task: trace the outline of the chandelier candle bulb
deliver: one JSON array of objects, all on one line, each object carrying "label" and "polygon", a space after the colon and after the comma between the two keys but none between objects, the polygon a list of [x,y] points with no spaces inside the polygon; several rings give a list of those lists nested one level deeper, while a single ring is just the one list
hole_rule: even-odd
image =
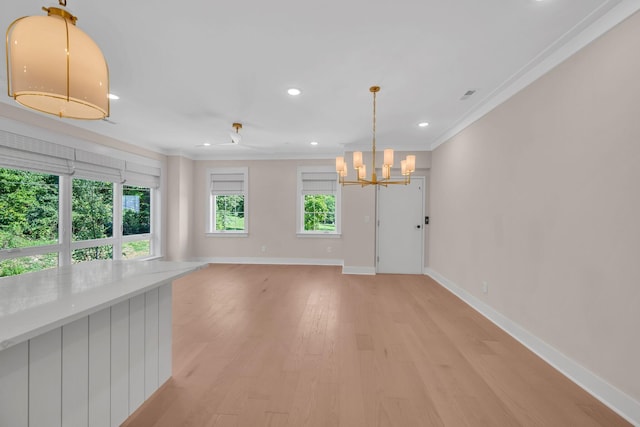
[{"label": "chandelier candle bulb", "polygon": [[366,165],[361,165],[358,169],[358,179],[362,180],[366,179]]},{"label": "chandelier candle bulb", "polygon": [[412,173],[415,172],[415,159],[416,161],[415,155],[409,155],[406,157],[407,165],[407,171],[408,173]]},{"label": "chandelier candle bulb", "polygon": [[407,169],[406,160],[402,160],[401,163],[401,174],[404,176],[408,175],[407,174]]},{"label": "chandelier candle bulb", "polygon": [[391,176],[391,166],[386,164],[384,165],[383,166],[383,178],[388,180]]},{"label": "chandelier candle bulb", "polygon": [[384,152],[384,160],[383,164],[386,166],[392,167],[393,166],[394,158],[394,153],[393,149],[385,149]]},{"label": "chandelier candle bulb", "polygon": [[363,166],[363,157],[362,152],[357,151],[359,152],[353,152],[353,163],[354,169],[358,169]]},{"label": "chandelier candle bulb", "polygon": [[340,156],[336,158],[336,172],[338,173],[340,181],[342,181],[344,177],[348,176],[347,175],[347,171],[348,171],[344,157]]}]

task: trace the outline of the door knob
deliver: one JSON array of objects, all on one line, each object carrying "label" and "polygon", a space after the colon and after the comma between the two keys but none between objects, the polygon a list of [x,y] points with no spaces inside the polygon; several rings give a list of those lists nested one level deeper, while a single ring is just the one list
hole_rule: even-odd
[{"label": "door knob", "polygon": [[419,225],[416,226],[417,229],[420,229],[421,227],[420,223]]}]

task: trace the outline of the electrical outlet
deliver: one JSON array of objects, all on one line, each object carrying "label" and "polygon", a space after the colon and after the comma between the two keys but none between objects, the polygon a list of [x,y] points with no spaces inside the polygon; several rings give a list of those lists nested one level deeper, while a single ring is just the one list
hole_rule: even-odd
[{"label": "electrical outlet", "polygon": [[262,245],[261,250],[262,252],[266,252],[266,245]]},{"label": "electrical outlet", "polygon": [[327,252],[327,253],[331,253],[332,251],[332,247],[330,246],[326,248]]},{"label": "electrical outlet", "polygon": [[487,281],[483,281],[482,284],[482,292],[485,294],[489,293],[488,292],[488,285]]}]

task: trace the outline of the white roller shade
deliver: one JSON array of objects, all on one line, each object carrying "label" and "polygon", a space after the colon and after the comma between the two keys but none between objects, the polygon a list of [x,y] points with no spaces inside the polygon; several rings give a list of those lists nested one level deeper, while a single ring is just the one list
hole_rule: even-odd
[{"label": "white roller shade", "polygon": [[31,170],[31,171],[42,172],[60,175],[71,173],[75,156],[74,149],[60,145],[0,130],[0,167]]},{"label": "white roller shade", "polygon": [[161,169],[157,167],[137,164],[132,162],[126,161],[124,178],[127,185],[154,188],[159,188],[160,182]]},{"label": "white roller shade", "polygon": [[90,151],[69,147],[59,144],[0,130],[0,167],[28,170],[59,175],[72,175],[78,178],[116,182],[125,182],[129,185],[153,188],[159,188],[160,182],[161,168],[139,164]]},{"label": "white roller shade", "polygon": [[211,176],[211,194],[216,195],[240,195],[244,193],[244,188],[245,184],[244,179],[244,174],[240,173],[213,173]]},{"label": "white roller shade", "polygon": [[337,173],[333,172],[302,172],[302,194],[334,194],[337,188]]}]

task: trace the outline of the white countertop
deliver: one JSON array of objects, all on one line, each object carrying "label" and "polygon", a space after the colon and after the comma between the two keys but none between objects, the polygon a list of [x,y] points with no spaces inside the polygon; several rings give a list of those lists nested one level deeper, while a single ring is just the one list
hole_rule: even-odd
[{"label": "white countertop", "polygon": [[68,266],[15,276],[0,278],[0,350],[4,349],[115,304],[152,289],[168,281],[174,280],[207,265],[200,262],[170,262],[153,260],[155,261],[92,261]]}]

